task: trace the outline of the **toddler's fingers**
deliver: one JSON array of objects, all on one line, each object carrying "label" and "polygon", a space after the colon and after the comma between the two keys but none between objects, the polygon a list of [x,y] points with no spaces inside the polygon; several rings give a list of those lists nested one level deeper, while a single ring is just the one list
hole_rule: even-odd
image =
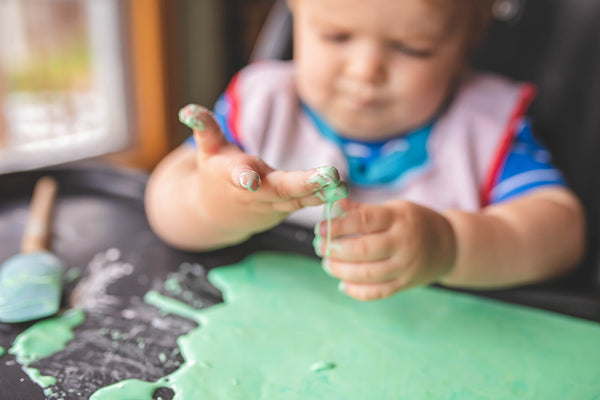
[{"label": "toddler's fingers", "polygon": [[333,201],[347,196],[347,185],[341,184],[338,170],[331,166],[326,166],[306,171],[274,171],[266,176],[266,178],[276,197],[281,200],[287,200],[293,198],[309,196],[315,194],[321,198],[322,202],[329,201]]},{"label": "toddler's fingers", "polygon": [[299,210],[306,207],[317,206],[323,204],[323,199],[315,194],[303,197],[296,197],[285,201],[281,201],[272,203],[272,209],[276,211],[287,212],[291,212]]},{"label": "toddler's fingers", "polygon": [[361,203],[359,203],[352,201],[349,198],[345,197],[347,198],[340,199],[336,204],[339,208],[341,214],[345,214],[346,213],[352,209],[360,206]]},{"label": "toddler's fingers", "polygon": [[219,126],[215,120],[211,111],[201,106],[193,104],[189,104],[179,111],[179,118],[182,123],[193,129],[194,139],[200,152],[206,155],[212,155],[218,153],[222,146],[226,143],[226,139]]},{"label": "toddler's fingers", "polygon": [[[346,211],[343,217],[332,219],[330,227],[330,233],[331,237],[345,236],[359,234],[367,234],[381,232],[389,229],[393,220],[393,216],[388,208],[379,206],[375,207],[362,205],[353,204],[347,202],[341,206]],[[320,221],[314,230],[321,235],[327,235],[328,224],[324,221]]]},{"label": "toddler's fingers", "polygon": [[406,288],[404,283],[400,280],[393,280],[384,283],[370,284],[360,284],[348,282],[340,282],[340,290],[344,292],[348,295],[358,300],[365,301],[372,301],[386,298],[391,296],[400,290]]},{"label": "toddler's fingers", "polygon": [[393,263],[389,258],[372,262],[350,263],[336,260],[328,258],[324,258],[322,262],[322,267],[326,273],[343,281],[355,283],[368,283],[370,284],[387,282],[394,279],[399,275],[398,266]]},{"label": "toddler's fingers", "polygon": [[260,188],[262,180],[261,176],[266,175],[273,170],[261,160],[252,156],[244,155],[241,159],[237,158],[231,169],[231,178],[234,185],[250,191],[255,192]]},{"label": "toddler's fingers", "polygon": [[405,247],[402,238],[393,237],[393,241],[387,231],[382,233],[366,234],[362,235],[344,236],[332,239],[328,248],[326,239],[327,235],[319,235],[323,238],[322,243],[317,243],[321,248],[315,248],[315,252],[325,254],[324,250],[328,249],[329,257],[336,260],[350,262],[373,262],[388,258],[395,253],[400,257],[404,256],[403,251]]}]

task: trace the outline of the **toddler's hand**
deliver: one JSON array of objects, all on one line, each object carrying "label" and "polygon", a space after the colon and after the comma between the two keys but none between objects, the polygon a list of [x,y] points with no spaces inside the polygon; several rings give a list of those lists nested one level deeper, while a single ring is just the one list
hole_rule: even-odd
[{"label": "toddler's hand", "polygon": [[235,145],[228,143],[210,111],[200,106],[189,105],[180,110],[180,120],[194,130],[194,138],[198,148],[197,155],[198,178],[200,189],[198,202],[205,214],[205,220],[214,221],[217,228],[232,232],[232,237],[243,237],[269,228],[276,225],[292,212],[305,207],[323,204],[326,199],[323,193],[335,192],[337,197],[345,197],[347,190],[345,183],[341,182],[338,171],[332,167],[323,167],[306,171],[285,171],[275,170],[260,159],[245,153]]},{"label": "toddler's hand", "polygon": [[[348,295],[360,300],[373,300],[387,297],[402,289],[434,282],[450,271],[454,264],[456,256],[456,246],[454,232],[449,222],[440,214],[430,209],[408,202],[398,201],[380,205],[344,202],[345,214],[331,221],[331,241],[329,249],[329,257],[323,260],[323,267],[330,274],[342,280],[341,287]],[[323,221],[317,225],[316,232],[325,239],[327,235],[327,224]],[[323,240],[321,249],[316,249],[326,255],[327,242]]]}]

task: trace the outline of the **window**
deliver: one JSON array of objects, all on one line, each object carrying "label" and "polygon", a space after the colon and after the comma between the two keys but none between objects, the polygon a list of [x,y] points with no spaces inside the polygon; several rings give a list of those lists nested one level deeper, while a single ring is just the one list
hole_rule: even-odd
[{"label": "window", "polygon": [[127,115],[131,103],[127,90],[122,7],[119,0],[58,0],[48,1],[26,0],[1,0],[0,8],[0,172],[5,172],[32,168],[90,157],[124,149],[131,141],[131,128]]}]

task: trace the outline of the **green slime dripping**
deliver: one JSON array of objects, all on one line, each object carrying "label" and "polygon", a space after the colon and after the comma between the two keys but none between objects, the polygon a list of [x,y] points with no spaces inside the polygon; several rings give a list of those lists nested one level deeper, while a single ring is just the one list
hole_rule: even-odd
[{"label": "green slime dripping", "polygon": [[433,399],[471,400],[479,399],[592,399],[600,395],[599,363],[600,324],[429,287],[416,288],[376,302],[359,302],[339,292],[336,280],[323,273],[317,260],[287,254],[271,253],[256,253],[237,265],[210,270],[209,280],[223,291],[225,303],[198,310],[153,292],[146,300],[166,311],[184,316],[200,323],[199,327],[177,339],[185,363],[176,371],[152,383],[130,379],[99,390],[90,398],[94,400],[151,399],[156,388],[167,387],[175,391],[174,400],[209,399],[408,399],[412,400]]},{"label": "green slime dripping", "polygon": [[[348,196],[348,189],[346,185],[340,181],[338,171],[332,166],[325,166],[317,169],[317,172],[308,179],[308,183],[318,183],[322,189],[315,194],[326,203],[327,235],[326,257],[330,257],[331,247],[331,234],[330,232],[333,204],[337,201],[342,199]],[[315,238],[312,245],[317,249],[321,248],[322,239],[318,232],[315,232]]]},{"label": "green slime dripping", "polygon": [[73,339],[73,329],[84,321],[85,315],[83,311],[78,309],[71,309],[59,316],[43,320],[34,324],[17,336],[12,346],[9,350],[9,353],[15,355],[16,361],[23,366],[23,369],[32,380],[44,389],[56,383],[56,378],[51,376],[42,376],[39,370],[28,366],[32,363],[40,359],[47,357],[64,349],[67,343]]}]

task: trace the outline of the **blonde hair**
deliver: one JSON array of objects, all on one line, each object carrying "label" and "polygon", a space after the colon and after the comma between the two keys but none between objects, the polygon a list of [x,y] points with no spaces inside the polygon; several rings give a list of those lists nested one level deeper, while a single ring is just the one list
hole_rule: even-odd
[{"label": "blonde hair", "polygon": [[469,9],[469,23],[470,25],[468,33],[469,37],[468,50],[472,51],[484,36],[492,20],[492,9],[494,0],[452,0],[468,3]]},{"label": "blonde hair", "polygon": [[472,52],[484,36],[492,19],[492,8],[495,0],[423,0],[435,9],[443,9],[443,12],[452,13],[456,13],[457,17],[460,18],[460,23],[464,23],[468,25],[465,30],[466,40],[466,44],[465,48],[468,55]]}]

